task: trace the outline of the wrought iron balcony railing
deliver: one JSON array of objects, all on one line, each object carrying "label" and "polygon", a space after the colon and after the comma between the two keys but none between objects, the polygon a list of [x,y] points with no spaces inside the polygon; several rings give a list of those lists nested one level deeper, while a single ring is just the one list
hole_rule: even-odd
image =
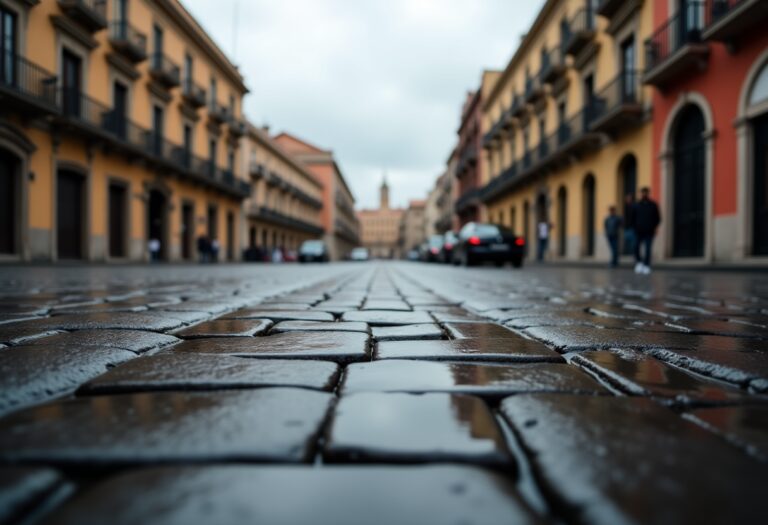
[{"label": "wrought iron balcony railing", "polygon": [[586,8],[577,11],[564,27],[563,40],[563,49],[566,54],[576,55],[594,39],[596,29],[595,12],[591,9]]},{"label": "wrought iron balcony railing", "polygon": [[150,63],[150,73],[154,79],[163,85],[169,88],[179,86],[181,81],[181,76],[180,67],[168,57],[162,53],[157,52],[152,55]]},{"label": "wrought iron balcony railing", "polygon": [[106,10],[107,4],[107,0],[58,0],[61,9],[69,16],[78,22],[87,29],[91,31],[97,31],[107,27]]},{"label": "wrought iron balcony railing", "polygon": [[190,77],[184,80],[182,88],[182,94],[186,102],[191,106],[197,109],[205,106],[207,94],[205,89],[196,84]]},{"label": "wrought iron balcony railing", "polygon": [[0,97],[12,99],[25,109],[45,113],[57,113],[57,77],[52,73],[19,55],[4,52],[0,58]]},{"label": "wrought iron balcony railing", "polygon": [[126,21],[121,20],[110,22],[109,33],[109,39],[113,48],[120,53],[133,62],[140,62],[147,59],[147,39],[146,35],[138,30]]},{"label": "wrought iron balcony railing", "polygon": [[640,81],[640,72],[636,70],[625,70],[618,75],[595,95],[593,104],[594,110],[594,119],[591,126],[595,131],[615,132],[640,122],[643,113],[642,98],[642,87]]},{"label": "wrought iron balcony railing", "polygon": [[760,30],[768,17],[768,3],[763,0],[709,0],[704,28],[702,32],[702,39],[730,43],[751,32]]}]

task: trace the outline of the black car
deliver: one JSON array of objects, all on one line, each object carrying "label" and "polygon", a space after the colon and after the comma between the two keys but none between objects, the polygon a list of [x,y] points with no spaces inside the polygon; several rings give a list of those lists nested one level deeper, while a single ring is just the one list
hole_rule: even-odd
[{"label": "black car", "polygon": [[308,240],[303,243],[299,249],[298,260],[303,263],[308,262],[328,262],[330,258],[326,244],[321,240]]},{"label": "black car", "polygon": [[453,254],[454,254],[454,250],[459,241],[459,237],[454,231],[449,231],[444,234],[443,245],[440,254],[440,258],[442,262],[450,264],[453,263],[454,259]]},{"label": "black car", "polygon": [[431,235],[426,244],[426,249],[424,255],[424,260],[427,262],[437,262],[440,260],[440,256],[441,250],[443,246],[443,235]]},{"label": "black car", "polygon": [[478,223],[467,223],[459,233],[459,241],[454,250],[454,262],[466,266],[471,266],[488,262],[493,262],[499,267],[509,261],[516,268],[522,267],[525,253],[525,238],[516,235],[509,229],[499,225]]}]

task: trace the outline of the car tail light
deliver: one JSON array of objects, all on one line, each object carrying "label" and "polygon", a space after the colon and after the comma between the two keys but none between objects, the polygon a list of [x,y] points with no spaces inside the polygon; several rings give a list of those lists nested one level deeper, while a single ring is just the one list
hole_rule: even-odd
[{"label": "car tail light", "polygon": [[449,250],[453,249],[453,245],[449,243],[450,244],[445,244],[444,248],[447,250]]},{"label": "car tail light", "polygon": [[438,254],[439,252],[440,251],[436,248],[431,248],[430,252],[433,254]]},{"label": "car tail light", "polygon": [[524,246],[525,244],[525,239],[521,237],[519,237],[515,239],[515,245],[520,246]]},{"label": "car tail light", "polygon": [[481,240],[479,237],[473,236],[475,237],[470,237],[468,241],[470,245],[479,245],[481,244]]}]

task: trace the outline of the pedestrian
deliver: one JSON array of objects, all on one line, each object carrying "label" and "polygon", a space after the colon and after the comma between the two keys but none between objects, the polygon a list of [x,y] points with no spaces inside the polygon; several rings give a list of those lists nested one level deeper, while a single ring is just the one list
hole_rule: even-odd
[{"label": "pedestrian", "polygon": [[283,260],[282,252],[279,247],[275,247],[273,250],[272,255],[272,262],[275,263],[281,263]]},{"label": "pedestrian", "polygon": [[635,214],[634,218],[637,237],[637,241],[635,249],[635,255],[637,262],[635,268],[635,273],[647,274],[651,274],[652,246],[656,231],[661,222],[661,216],[657,203],[650,199],[650,189],[646,187],[641,189],[641,197],[634,207]]},{"label": "pedestrian", "polygon": [[200,263],[203,264],[207,263],[209,259],[210,248],[210,244],[207,237],[202,235],[197,238],[197,247],[199,258]]},{"label": "pedestrian", "polygon": [[624,209],[623,226],[624,230],[623,243],[623,253],[628,254],[634,254],[637,241],[635,221],[635,196],[633,193],[629,193],[625,196]]},{"label": "pedestrian", "polygon": [[152,237],[148,242],[148,249],[150,256],[150,261],[156,262],[160,260],[161,243],[159,239]]},{"label": "pedestrian", "polygon": [[611,259],[610,266],[613,268],[617,267],[619,263],[619,236],[623,222],[622,218],[616,213],[616,206],[610,206],[607,217],[605,218],[604,227],[606,237],[611,253]]},{"label": "pedestrian", "polygon": [[538,223],[537,227],[538,247],[538,252],[537,257],[538,261],[543,261],[545,257],[546,253],[548,249],[549,239],[552,226],[547,220],[543,220]]}]

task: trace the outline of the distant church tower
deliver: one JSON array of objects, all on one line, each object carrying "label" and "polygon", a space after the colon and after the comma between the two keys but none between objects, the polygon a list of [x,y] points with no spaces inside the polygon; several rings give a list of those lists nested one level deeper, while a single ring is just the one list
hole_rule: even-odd
[{"label": "distant church tower", "polygon": [[385,174],[382,184],[380,188],[380,209],[385,210],[389,209],[389,202],[390,204],[389,195],[389,187],[386,180],[386,176]]}]

